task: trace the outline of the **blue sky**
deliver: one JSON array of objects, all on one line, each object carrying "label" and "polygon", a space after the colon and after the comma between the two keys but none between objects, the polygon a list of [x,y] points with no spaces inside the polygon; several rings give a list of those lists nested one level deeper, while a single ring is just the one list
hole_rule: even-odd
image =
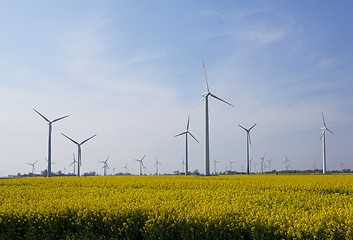
[{"label": "blue sky", "polygon": [[233,104],[235,109],[213,99],[210,100],[210,156],[218,161],[217,170],[229,169],[229,160],[234,161],[233,170],[240,171],[245,163],[245,133],[237,124],[249,127],[258,122],[253,130],[251,151],[253,159],[258,161],[260,156],[266,155],[266,159],[272,159],[271,168],[284,169],[285,156],[289,157],[293,169],[306,169],[321,165],[320,127],[322,127],[321,111],[324,112],[328,126],[335,134],[327,137],[328,170],[340,169],[343,162],[345,168],[353,168],[353,161],[350,150],[353,145],[353,80],[352,60],[353,50],[352,3],[348,1],[230,1],[176,1],[3,1],[0,5],[0,67],[1,149],[0,153],[1,175],[29,172],[32,167],[26,163],[37,161],[36,172],[43,170],[46,166],[48,125],[31,108],[35,108],[51,120],[69,113],[70,117],[53,125],[53,171],[68,169],[77,147],[60,135],[61,131],[79,142],[97,132],[97,137],[83,145],[83,172],[94,171],[103,174],[101,162],[109,156],[110,171],[123,171],[126,163],[132,173],[138,173],[138,163],[133,160],[146,154],[147,169],[153,173],[156,156],[161,163],[159,171],[169,173],[180,169],[184,155],[184,139],[172,137],[185,129],[187,116],[191,116],[190,129],[201,143],[190,142],[190,170],[204,171],[204,105],[198,101],[206,90],[202,65],[204,60],[211,92]]}]

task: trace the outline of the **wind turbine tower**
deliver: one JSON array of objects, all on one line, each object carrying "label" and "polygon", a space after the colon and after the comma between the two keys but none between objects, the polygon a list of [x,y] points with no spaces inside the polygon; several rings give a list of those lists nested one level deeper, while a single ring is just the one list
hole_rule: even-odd
[{"label": "wind turbine tower", "polygon": [[227,104],[234,107],[233,105],[214,95],[210,92],[209,88],[206,74],[204,62],[203,64],[204,73],[205,77],[206,87],[207,92],[203,94],[202,99],[199,101],[205,100],[205,175],[208,176],[210,175],[210,169],[209,150],[209,123],[208,104],[208,100],[209,96],[210,96]]},{"label": "wind turbine tower", "polygon": [[41,116],[44,120],[48,122],[49,128],[48,146],[48,166],[47,177],[51,177],[51,139],[52,127],[52,123],[53,123],[60,120],[65,118],[69,116],[69,115],[64,116],[53,120],[53,121],[48,120],[47,118],[35,109],[32,109]]},{"label": "wind turbine tower", "polygon": [[249,152],[249,148],[251,143],[250,132],[257,124],[256,122],[253,126],[248,129],[247,129],[244,127],[240,125],[238,126],[240,127],[247,132],[247,175],[251,174],[250,173],[250,164],[249,157],[250,153]]},{"label": "wind turbine tower", "polygon": [[326,174],[326,152],[325,137],[326,131],[328,131],[332,134],[335,134],[332,131],[327,128],[326,123],[325,121],[323,112],[321,112],[322,114],[322,118],[324,126],[321,128],[319,128],[323,131],[322,132],[321,138],[323,146],[323,174]]},{"label": "wind turbine tower", "polygon": [[107,174],[107,169],[109,169],[108,163],[107,162],[109,158],[109,155],[105,161],[99,161],[99,162],[104,164],[102,168],[104,169],[104,176],[108,175]]},{"label": "wind turbine tower", "polygon": [[86,139],[80,143],[77,142],[71,138],[66,135],[62,133],[62,135],[71,141],[75,144],[77,145],[78,149],[78,161],[77,159],[78,171],[77,176],[80,177],[80,168],[82,163],[81,158],[81,145],[88,141],[94,137],[96,136],[96,134]]},{"label": "wind turbine tower", "polygon": [[140,175],[143,175],[142,171],[143,167],[143,159],[144,159],[146,155],[145,155],[140,159],[136,159],[134,160],[140,163]]},{"label": "wind turbine tower", "polygon": [[199,143],[199,142],[193,135],[189,130],[189,128],[190,116],[188,116],[186,131],[179,134],[175,135],[175,137],[180,136],[185,134],[186,146],[186,168],[185,175],[188,175],[188,170],[189,172],[188,167],[189,164],[188,159],[188,134],[190,134],[190,135],[193,139]]}]

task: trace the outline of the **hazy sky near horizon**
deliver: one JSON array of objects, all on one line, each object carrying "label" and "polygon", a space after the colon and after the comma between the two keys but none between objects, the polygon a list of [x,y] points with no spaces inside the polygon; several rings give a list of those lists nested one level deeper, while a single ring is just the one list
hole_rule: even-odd
[{"label": "hazy sky near horizon", "polygon": [[214,99],[210,99],[210,141],[211,171],[214,171],[213,159],[219,161],[216,171],[230,169],[229,161],[233,161],[232,170],[240,171],[245,167],[246,149],[246,134],[237,124],[249,127],[257,123],[251,134],[252,139],[251,152],[253,160],[259,162],[259,157],[266,155],[267,160],[272,159],[271,169],[284,170],[285,155],[290,159],[292,169],[310,169],[322,166],[322,147],[320,139],[322,126],[321,111],[325,114],[327,125],[336,135],[327,134],[327,170],[341,169],[340,162],[347,168],[353,168],[351,149],[353,145],[353,28],[352,1],[201,1],[99,1],[15,1],[0,2],[0,98],[1,117],[0,122],[0,176],[31,172],[29,163],[37,161],[36,174],[46,168],[48,125],[32,108],[36,109],[51,120],[69,114],[69,117],[53,124],[52,149],[53,171],[64,170],[73,173],[72,154],[77,154],[77,147],[60,134],[63,133],[80,142],[94,134],[98,135],[82,146],[82,172],[94,171],[103,175],[102,162],[109,156],[110,171],[123,172],[125,164],[134,175],[139,172],[138,162],[134,161],[146,154],[145,162],[149,173],[154,173],[156,157],[163,164],[158,167],[161,173],[171,173],[182,168],[181,164],[185,155],[185,139],[175,135],[185,130],[187,117],[190,113],[190,130],[201,143],[189,140],[190,170],[204,172],[204,102],[199,102],[206,89],[202,64],[204,60],[211,93],[233,104],[234,108]]}]

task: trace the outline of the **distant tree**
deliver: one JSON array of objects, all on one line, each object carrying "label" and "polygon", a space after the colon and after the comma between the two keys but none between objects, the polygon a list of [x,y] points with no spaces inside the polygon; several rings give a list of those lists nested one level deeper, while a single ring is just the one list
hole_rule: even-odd
[{"label": "distant tree", "polygon": [[96,172],[93,171],[93,172],[84,173],[84,176],[96,176],[97,175]]},{"label": "distant tree", "polygon": [[200,175],[200,173],[197,169],[193,171],[192,174],[193,175]]}]

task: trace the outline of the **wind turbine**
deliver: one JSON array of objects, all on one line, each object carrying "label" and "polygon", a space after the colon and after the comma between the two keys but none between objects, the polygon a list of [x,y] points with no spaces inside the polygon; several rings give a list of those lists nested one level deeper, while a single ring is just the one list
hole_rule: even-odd
[{"label": "wind turbine", "polygon": [[129,171],[128,164],[127,162],[124,168],[125,170],[125,174],[127,174],[128,169]]},{"label": "wind turbine", "polygon": [[157,157],[156,159],[156,164],[155,162],[156,170],[156,175],[158,175],[158,165],[162,164],[157,160]]},{"label": "wind turbine", "polygon": [[326,131],[328,131],[333,134],[335,134],[332,131],[327,128],[324,117],[323,112],[321,112],[322,114],[322,116],[324,127],[320,128],[322,130],[321,141],[322,139],[323,149],[323,174],[326,174],[326,150],[325,137]]},{"label": "wind turbine", "polygon": [[285,159],[284,164],[286,164],[286,171],[288,171],[288,167],[290,166],[290,159],[289,161],[286,155],[286,161]]},{"label": "wind turbine", "polygon": [[186,168],[185,175],[189,174],[188,173],[188,134],[190,134],[190,135],[193,139],[199,143],[199,142],[193,135],[189,130],[189,128],[190,116],[188,116],[187,124],[186,129],[186,131],[176,135],[174,137],[180,136],[185,134],[186,140]]},{"label": "wind turbine", "polygon": [[217,173],[216,168],[216,164],[220,161],[216,161],[214,158],[214,166],[215,176]]},{"label": "wind turbine", "polygon": [[340,162],[342,163],[340,163],[342,172],[343,172],[343,169],[344,163]]},{"label": "wind turbine", "polygon": [[32,166],[32,175],[34,175],[35,165],[38,161],[39,160],[35,161],[34,163],[27,163],[27,164]]},{"label": "wind turbine", "polygon": [[69,166],[74,165],[74,175],[76,175],[75,167],[75,163],[77,163],[77,161],[76,161],[74,153],[73,152],[73,157],[74,161],[68,166],[71,167]]},{"label": "wind turbine", "polygon": [[267,159],[269,166],[268,164],[269,168],[269,173],[271,170],[271,165],[272,159],[268,160]]},{"label": "wind turbine", "polygon": [[103,166],[104,172],[104,176],[106,176],[106,170],[109,169],[108,163],[107,162],[109,158],[109,155],[105,161],[100,161],[98,162],[105,164]]},{"label": "wind turbine", "polygon": [[[184,172],[184,167],[185,163],[183,158],[183,162],[181,163],[182,167],[182,172]],[[186,173],[185,174],[186,176]]]},{"label": "wind turbine", "polygon": [[143,159],[144,159],[146,155],[145,155],[140,159],[136,159],[134,160],[140,163],[140,175],[144,175],[142,173],[143,163]]},{"label": "wind turbine", "polygon": [[232,164],[235,163],[229,160],[230,166],[230,173],[232,170]]},{"label": "wind turbine", "polygon": [[238,126],[240,127],[247,132],[247,175],[251,174],[250,173],[250,168],[249,163],[250,165],[249,158],[249,154],[250,156],[249,150],[249,146],[251,143],[250,132],[257,124],[256,122],[253,126],[248,129],[247,129],[244,127],[240,125]]},{"label": "wind turbine", "polygon": [[65,118],[69,116],[69,115],[64,116],[53,120],[53,121],[48,120],[47,118],[35,109],[33,109],[35,112],[39,114],[42,118],[48,122],[49,126],[49,130],[48,147],[48,166],[47,177],[51,177],[51,141],[52,123],[53,123],[60,120]]},{"label": "wind turbine", "polygon": [[80,143],[77,142],[73,140],[73,139],[62,133],[62,135],[71,141],[78,146],[78,161],[77,159],[78,167],[78,178],[80,175],[80,168],[82,163],[81,158],[81,145],[88,141],[97,135],[97,134],[94,135],[86,139]]},{"label": "wind turbine", "polygon": [[263,173],[264,163],[265,154],[263,157],[259,157],[261,160],[261,173]]},{"label": "wind turbine", "polygon": [[204,63],[203,62],[203,66],[205,78],[207,92],[203,94],[203,95],[200,101],[204,100],[205,98],[205,175],[208,176],[210,175],[210,170],[209,151],[209,123],[208,104],[208,100],[209,96],[210,96],[223,102],[229,105],[234,107],[233,105],[218,97],[212,94],[209,89]]}]

